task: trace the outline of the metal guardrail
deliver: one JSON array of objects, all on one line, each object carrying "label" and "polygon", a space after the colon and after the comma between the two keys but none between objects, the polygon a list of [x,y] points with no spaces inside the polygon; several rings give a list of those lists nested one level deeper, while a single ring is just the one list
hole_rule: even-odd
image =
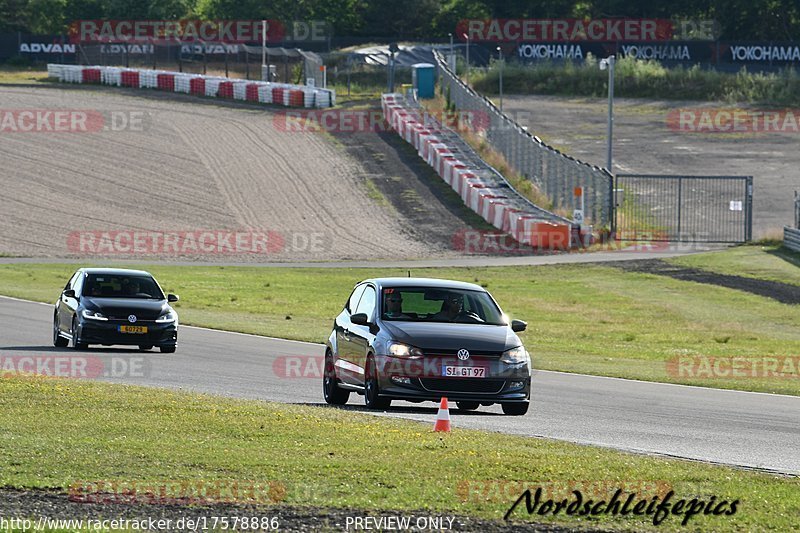
[{"label": "metal guardrail", "polygon": [[450,70],[441,54],[435,52],[437,71],[443,89],[459,112],[471,112],[486,122],[486,138],[495,150],[499,151],[513,168],[536,185],[538,189],[552,201],[554,209],[563,209],[571,212],[578,207],[574,191],[579,187],[583,189],[585,222],[597,226],[610,226],[613,218],[613,177],[605,169],[582,162],[549,146],[527,131],[485,97],[477,93],[465,84]]},{"label": "metal guardrail", "polygon": [[791,228],[787,226],[784,229],[784,241],[783,243],[785,247],[796,252],[800,252],[800,229],[796,228]]},{"label": "metal guardrail", "polygon": [[784,227],[784,237],[783,246],[796,252],[800,252],[800,196],[796,190],[794,202],[795,207],[794,218],[794,228],[788,226]]}]

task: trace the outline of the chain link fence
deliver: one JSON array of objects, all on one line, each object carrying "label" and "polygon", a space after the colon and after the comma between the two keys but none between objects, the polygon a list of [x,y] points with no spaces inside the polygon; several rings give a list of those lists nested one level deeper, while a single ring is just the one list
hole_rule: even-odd
[{"label": "chain link fence", "polygon": [[576,188],[582,188],[584,199],[584,221],[597,227],[610,228],[613,216],[613,177],[604,169],[584,163],[549,146],[523,128],[507,115],[501,112],[493,103],[464,84],[448,67],[443,57],[437,51],[435,55],[438,77],[446,96],[459,112],[469,113],[485,121],[486,138],[493,148],[502,154],[510,165],[523,176],[532,181],[535,186],[552,201],[553,210],[570,212],[581,207],[575,193]]},{"label": "chain link fence", "polygon": [[252,46],[243,44],[214,42],[164,42],[85,44],[75,44],[75,53],[62,63],[71,63],[87,65],[112,66],[131,68],[143,68],[200,74],[221,75],[227,77],[251,80],[262,80],[262,57],[268,67],[268,81],[295,84],[304,84],[311,78],[317,87],[323,87],[322,59],[318,54],[294,48]]}]

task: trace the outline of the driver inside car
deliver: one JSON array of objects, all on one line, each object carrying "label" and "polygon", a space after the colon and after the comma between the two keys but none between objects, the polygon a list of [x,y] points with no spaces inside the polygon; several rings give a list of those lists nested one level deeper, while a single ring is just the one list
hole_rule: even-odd
[{"label": "driver inside car", "polygon": [[433,315],[432,319],[439,320],[452,321],[462,312],[463,306],[463,296],[456,294],[448,294],[445,298],[440,312]]}]

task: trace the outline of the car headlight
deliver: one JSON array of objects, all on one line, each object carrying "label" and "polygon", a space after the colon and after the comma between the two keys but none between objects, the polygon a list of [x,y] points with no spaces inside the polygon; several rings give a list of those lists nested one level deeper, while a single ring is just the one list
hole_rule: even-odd
[{"label": "car headlight", "polygon": [[109,319],[102,314],[103,313],[87,309],[82,310],[82,316],[87,319],[102,321],[106,321]]},{"label": "car headlight", "polygon": [[161,316],[154,321],[157,323],[168,323],[175,322],[177,318],[176,312],[172,311],[171,311],[161,315]]},{"label": "car headlight", "polygon": [[519,346],[503,352],[501,359],[502,362],[509,364],[515,364],[530,363],[530,358],[528,353],[523,346]]},{"label": "car headlight", "polygon": [[388,354],[397,357],[418,358],[423,356],[423,352],[419,349],[402,343],[390,342],[388,348]]}]

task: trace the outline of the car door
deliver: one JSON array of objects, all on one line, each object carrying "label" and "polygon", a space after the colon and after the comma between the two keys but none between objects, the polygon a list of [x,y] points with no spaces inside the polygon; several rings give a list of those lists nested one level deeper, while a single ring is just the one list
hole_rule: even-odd
[{"label": "car door", "polygon": [[[371,340],[374,336],[370,330],[370,326],[351,324],[350,333],[350,342],[352,353],[352,363],[360,369],[358,379],[360,380],[360,384],[364,384],[364,370],[366,366],[366,359],[368,350]],[[365,289],[354,314],[361,313],[367,314],[368,323],[374,323],[376,320],[376,313],[377,293],[375,287],[368,285]]]},{"label": "car door", "polygon": [[362,378],[353,363],[354,353],[351,341],[351,329],[353,325],[350,320],[350,315],[354,313],[360,299],[366,286],[365,284],[359,284],[352,292],[342,311],[337,317],[335,323],[335,330],[337,350],[337,359],[335,363],[337,370],[337,375],[343,382],[353,384],[362,384]]},{"label": "car door", "polygon": [[82,273],[81,271],[76,271],[66,284],[56,304],[56,319],[59,330],[65,332],[69,332],[71,327],[71,322],[74,315],[74,311],[77,306],[77,299],[73,298],[68,298],[64,293],[68,290],[72,289]]}]

